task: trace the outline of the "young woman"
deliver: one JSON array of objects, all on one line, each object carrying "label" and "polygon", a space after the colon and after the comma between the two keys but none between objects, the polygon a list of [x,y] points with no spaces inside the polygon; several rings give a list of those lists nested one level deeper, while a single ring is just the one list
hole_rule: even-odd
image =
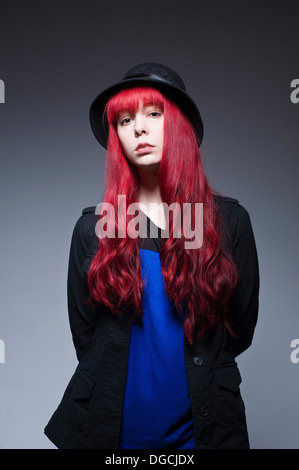
[{"label": "young woman", "polygon": [[[79,364],[67,387],[61,402],[45,428],[46,435],[59,448],[148,449],[242,448],[249,448],[244,404],[240,392],[241,379],[235,358],[251,345],[258,314],[259,276],[256,246],[248,212],[234,199],[212,193],[202,166],[199,150],[203,135],[203,125],[197,106],[187,93],[182,79],[171,68],[155,63],[144,63],[134,67],[118,82],[99,94],[91,105],[90,120],[95,137],[106,149],[106,184],[102,204],[84,209],[74,229],[71,245],[68,276],[68,301],[70,325]],[[188,245],[190,233],[202,235],[200,243]]]}]

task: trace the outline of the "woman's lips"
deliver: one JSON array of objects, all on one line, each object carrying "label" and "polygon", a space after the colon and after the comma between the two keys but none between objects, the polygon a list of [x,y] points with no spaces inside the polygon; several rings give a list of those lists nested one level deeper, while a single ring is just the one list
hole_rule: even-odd
[{"label": "woman's lips", "polygon": [[142,154],[150,152],[153,148],[153,146],[149,145],[145,145],[147,146],[140,146],[140,147],[136,149],[136,151],[138,154]]}]

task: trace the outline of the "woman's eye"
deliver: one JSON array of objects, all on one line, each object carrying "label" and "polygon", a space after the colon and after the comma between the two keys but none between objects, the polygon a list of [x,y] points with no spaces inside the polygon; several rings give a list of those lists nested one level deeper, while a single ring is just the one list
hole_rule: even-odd
[{"label": "woman's eye", "polygon": [[152,115],[154,117],[156,117],[160,115],[160,114],[162,114],[157,111],[154,111],[149,114]]},{"label": "woman's eye", "polygon": [[122,126],[126,124],[130,123],[131,118],[127,117],[128,118],[125,118],[120,121],[120,125]]}]

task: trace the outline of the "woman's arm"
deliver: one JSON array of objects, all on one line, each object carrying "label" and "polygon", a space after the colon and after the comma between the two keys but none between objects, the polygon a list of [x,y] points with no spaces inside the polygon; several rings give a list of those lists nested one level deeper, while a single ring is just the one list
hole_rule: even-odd
[{"label": "woman's arm", "polygon": [[82,210],[82,215],[78,220],[74,228],[72,236],[69,258],[67,285],[67,291],[68,307],[70,326],[77,357],[79,361],[90,348],[92,339],[95,331],[95,317],[94,310],[88,302],[89,298],[89,293],[87,283],[87,274],[90,263],[98,247],[98,239],[95,233],[95,226],[97,219],[95,212],[95,206]]},{"label": "woman's arm", "polygon": [[258,258],[253,230],[248,212],[244,207],[239,205],[235,205],[236,227],[233,242],[233,253],[239,274],[239,282],[232,299],[233,326],[238,336],[233,342],[234,352],[235,356],[239,355],[251,345],[258,316],[259,300],[259,288],[260,284]]}]

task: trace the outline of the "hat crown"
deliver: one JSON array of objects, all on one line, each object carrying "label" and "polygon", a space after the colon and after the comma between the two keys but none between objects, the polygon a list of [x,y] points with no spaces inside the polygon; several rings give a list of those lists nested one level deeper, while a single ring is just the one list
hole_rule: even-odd
[{"label": "hat crown", "polygon": [[186,88],[184,83],[180,76],[172,69],[164,65],[157,63],[152,63],[148,62],[137,65],[132,68],[123,76],[122,80],[125,80],[140,77],[154,77],[161,80],[161,81],[165,81],[182,90],[186,92]]}]

